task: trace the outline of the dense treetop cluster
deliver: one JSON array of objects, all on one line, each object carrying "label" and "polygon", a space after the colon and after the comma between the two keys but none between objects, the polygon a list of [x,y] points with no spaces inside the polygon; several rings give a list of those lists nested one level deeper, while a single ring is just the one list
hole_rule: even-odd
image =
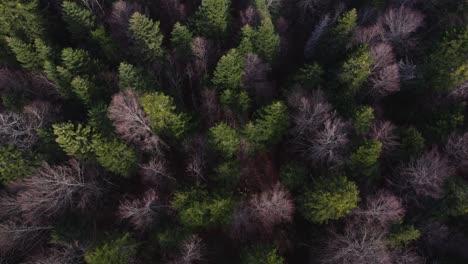
[{"label": "dense treetop cluster", "polygon": [[468,264],[468,3],[464,0],[0,0],[0,264],[139,264],[160,263],[183,264],[214,263],[269,264],[303,263],[338,264]]}]

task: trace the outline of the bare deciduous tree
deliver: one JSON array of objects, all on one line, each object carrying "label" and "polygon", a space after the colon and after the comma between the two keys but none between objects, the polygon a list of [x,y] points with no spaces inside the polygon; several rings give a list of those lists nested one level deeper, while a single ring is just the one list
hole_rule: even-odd
[{"label": "bare deciduous tree", "polygon": [[207,167],[207,163],[209,159],[207,158],[208,152],[208,143],[205,137],[200,135],[196,135],[185,147],[189,157],[187,161],[186,172],[191,176],[199,180],[205,180],[205,175]]},{"label": "bare deciduous tree", "polygon": [[177,180],[172,177],[167,166],[166,162],[160,158],[153,158],[148,162],[140,166],[140,174],[142,175],[142,179],[144,183],[153,185],[154,186],[160,186],[165,179],[169,179],[175,181]]},{"label": "bare deciduous tree", "polygon": [[63,165],[54,166],[44,163],[32,176],[25,179],[22,184],[26,189],[18,194],[18,202],[25,218],[29,221],[35,221],[38,219],[47,219],[59,215],[69,208],[77,208],[83,210],[93,207],[99,202],[99,198],[103,195],[103,190],[98,182],[98,178],[99,174],[98,169],[93,166],[89,166],[82,164],[75,160],[70,160],[67,164]]},{"label": "bare deciduous tree", "polygon": [[73,244],[62,244],[58,247],[54,247],[38,255],[31,256],[28,261],[24,262],[24,264],[83,264],[83,258],[84,250],[77,245]]},{"label": "bare deciduous tree", "polygon": [[383,68],[396,62],[395,55],[393,51],[393,49],[389,44],[380,42],[372,46],[371,47],[371,52],[373,60],[373,64],[371,68],[372,71],[374,72]]},{"label": "bare deciduous tree", "polygon": [[142,7],[137,2],[120,0],[113,3],[109,17],[108,16],[107,21],[110,26],[111,31],[114,36],[120,40],[124,41],[127,40],[128,35],[127,34],[129,23],[130,17],[136,12],[143,13]]},{"label": "bare deciduous tree", "polygon": [[153,133],[149,123],[149,121],[140,104],[137,94],[131,90],[127,90],[114,95],[111,103],[108,109],[108,116],[113,122],[117,132],[127,143],[136,145],[136,146],[145,151],[155,151],[159,154],[162,154],[163,149],[166,145],[161,138]]},{"label": "bare deciduous tree", "polygon": [[452,162],[453,160],[454,165],[462,167],[468,167],[468,132],[462,135],[458,135],[454,133],[450,135],[449,139],[448,139],[445,147],[445,151],[447,154],[451,159]]},{"label": "bare deciduous tree", "polygon": [[389,121],[377,121],[372,124],[370,131],[370,138],[374,140],[378,141],[382,143],[382,150],[384,154],[390,153],[396,148],[400,145],[398,136],[396,132],[397,127]]},{"label": "bare deciduous tree", "polygon": [[243,240],[249,237],[254,235],[257,230],[256,225],[253,221],[250,209],[250,207],[247,202],[243,202],[234,212],[232,221],[231,230],[231,236],[236,239]]},{"label": "bare deciduous tree", "polygon": [[382,38],[383,40],[399,44],[400,45],[407,46],[412,44],[411,42],[410,35],[415,32],[418,28],[422,26],[424,19],[424,15],[417,10],[404,6],[397,8],[392,8],[387,11],[384,15],[379,18],[379,22],[382,26],[384,30],[382,33]]},{"label": "bare deciduous tree", "polygon": [[355,264],[392,264],[391,256],[386,246],[384,238],[385,233],[371,225],[362,224],[362,223],[354,221],[348,221],[344,229],[343,233],[332,232],[330,237],[327,239],[321,258],[321,263],[327,263],[334,264],[338,263]]},{"label": "bare deciduous tree", "polygon": [[398,64],[399,66],[400,78],[402,81],[406,81],[411,80],[416,78],[416,65],[407,59],[403,60],[400,60]]},{"label": "bare deciduous tree", "polygon": [[397,63],[386,66],[378,71],[370,77],[371,87],[369,93],[375,97],[383,97],[396,92],[400,91],[400,80],[399,67]]},{"label": "bare deciduous tree", "polygon": [[158,203],[158,197],[155,191],[151,189],[145,193],[141,199],[127,199],[121,202],[119,206],[118,216],[122,219],[129,221],[133,225],[135,229],[143,231],[149,227],[154,222],[157,217],[158,211],[160,209],[160,205]]},{"label": "bare deciduous tree", "polygon": [[273,97],[272,84],[268,80],[268,75],[271,70],[271,68],[268,63],[263,62],[258,55],[254,54],[247,54],[244,60],[244,64],[242,76],[243,83],[246,89],[247,89],[253,94],[257,101],[261,101],[261,99],[267,99]]},{"label": "bare deciduous tree", "polygon": [[215,90],[214,89],[204,88],[201,92],[201,110],[202,116],[205,121],[207,126],[209,127],[214,126],[217,122],[221,120],[221,113],[222,115],[220,102],[217,94]]},{"label": "bare deciduous tree", "polygon": [[37,139],[37,135],[33,124],[29,123],[25,115],[12,112],[5,112],[0,114],[0,143],[6,145],[10,144],[15,146],[23,150],[28,150],[36,143]]},{"label": "bare deciduous tree", "polygon": [[274,187],[259,194],[255,195],[249,200],[248,205],[250,209],[251,216],[262,228],[264,232],[271,233],[274,227],[279,224],[292,222],[295,206],[294,208],[294,203],[290,194],[281,184],[277,183]]},{"label": "bare deciduous tree", "polygon": [[245,10],[241,10],[240,13],[240,20],[241,26],[249,25],[252,26],[256,26],[258,25],[260,21],[260,17],[257,11],[253,6],[249,5]]},{"label": "bare deciduous tree", "polygon": [[213,48],[211,43],[206,39],[202,37],[197,37],[192,41],[191,50],[192,48],[193,59],[192,61],[193,67],[192,67],[194,75],[198,79],[204,75],[212,61],[212,56]]},{"label": "bare deciduous tree", "polygon": [[354,213],[366,223],[372,225],[377,224],[384,228],[388,228],[392,224],[397,222],[401,220],[405,214],[405,210],[402,205],[401,199],[387,191],[380,191],[374,195],[372,195],[367,198],[365,207],[356,209]]},{"label": "bare deciduous tree", "polygon": [[381,37],[383,30],[382,26],[380,24],[376,24],[371,26],[365,27],[356,27],[354,38],[358,43],[373,44],[381,40]]},{"label": "bare deciduous tree", "polygon": [[0,196],[0,221],[9,220],[7,219],[12,219],[19,216],[20,214],[20,208],[15,196],[11,195],[7,193],[1,193]]},{"label": "bare deciduous tree", "polygon": [[56,120],[57,114],[58,112],[56,108],[46,101],[41,101],[37,100],[32,102],[24,107],[23,112],[31,126],[35,129],[41,128],[46,126],[52,123]]},{"label": "bare deciduous tree", "polygon": [[315,26],[312,32],[311,32],[307,41],[304,48],[304,56],[309,59],[313,57],[315,49],[319,42],[321,37],[326,31],[330,23],[330,17],[328,14],[326,15],[320,19],[319,23]]},{"label": "bare deciduous tree", "polygon": [[453,169],[449,164],[448,159],[435,148],[425,153],[419,158],[410,162],[409,164],[399,169],[399,174],[400,178],[396,184],[401,188],[410,188],[415,192],[417,196],[428,196],[434,198],[441,198],[443,194],[443,186],[446,179],[453,174]]},{"label": "bare deciduous tree", "polygon": [[396,250],[392,250],[391,254],[392,256],[393,264],[424,264],[425,262],[423,258],[417,254],[414,250],[408,249],[394,249]]},{"label": "bare deciduous tree", "polygon": [[175,264],[192,264],[196,262],[196,261],[200,261],[203,260],[204,254],[204,248],[203,241],[198,236],[194,235],[184,241],[183,242],[180,251],[180,257],[179,257],[174,261],[170,263]]},{"label": "bare deciduous tree", "polygon": [[20,224],[14,221],[8,221],[10,222],[0,223],[0,258],[4,258],[8,260],[9,256],[24,256],[30,253],[34,249],[46,242],[48,238],[48,234],[51,228],[50,227],[33,225],[29,226],[24,224]]}]

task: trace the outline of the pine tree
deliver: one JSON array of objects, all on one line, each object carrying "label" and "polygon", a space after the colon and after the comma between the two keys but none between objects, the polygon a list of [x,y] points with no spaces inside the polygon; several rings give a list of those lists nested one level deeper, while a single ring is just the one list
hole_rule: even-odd
[{"label": "pine tree", "polygon": [[34,49],[33,45],[24,42],[17,38],[7,37],[6,39],[7,43],[10,48],[15,54],[17,59],[21,64],[23,68],[29,70],[33,71],[41,69],[41,62],[38,55]]},{"label": "pine tree", "polygon": [[134,170],[136,166],[137,162],[137,157],[134,151],[130,148],[123,142],[116,138],[112,139],[108,139],[103,137],[99,135],[94,135],[92,140],[92,144],[97,160],[102,167],[109,171],[122,176],[125,177],[129,176]]},{"label": "pine tree", "polygon": [[120,237],[108,241],[103,244],[96,247],[86,252],[84,258],[87,264],[127,264],[130,258],[131,258],[136,254],[136,250],[135,243],[130,237],[128,233]]},{"label": "pine tree", "polygon": [[242,58],[236,49],[231,49],[226,55],[222,56],[217,65],[213,75],[213,83],[218,87],[222,89],[229,89],[238,90],[242,85]]},{"label": "pine tree", "polygon": [[321,84],[323,80],[322,79],[324,74],[324,70],[323,69],[319,64],[315,63],[311,64],[308,64],[303,67],[299,69],[298,73],[294,76],[293,80],[298,83],[305,85],[308,87],[314,88]]},{"label": "pine tree", "polygon": [[271,144],[276,144],[281,138],[288,127],[288,118],[287,109],[284,103],[278,101],[266,106],[262,108],[258,111],[258,118],[253,122],[249,122],[245,128],[244,133],[247,140],[251,145],[252,151],[260,148],[264,148]]},{"label": "pine tree", "polygon": [[24,177],[32,171],[32,162],[28,159],[17,149],[11,145],[4,146],[0,144],[0,184],[6,184],[20,178]]},{"label": "pine tree", "polygon": [[303,215],[309,221],[320,224],[329,222],[327,221],[338,219],[351,212],[352,209],[356,208],[359,201],[359,193],[357,185],[343,176],[335,177],[329,178],[319,178],[311,189],[305,192],[300,202]]},{"label": "pine tree", "polygon": [[74,39],[79,39],[88,36],[89,32],[95,27],[95,23],[96,19],[92,12],[88,9],[74,2],[64,1],[62,5],[63,19],[67,25],[67,28],[72,35]]},{"label": "pine tree", "polygon": [[343,64],[341,72],[338,77],[341,82],[349,87],[349,92],[353,95],[357,94],[367,79],[371,72],[370,68],[373,62],[371,54],[368,48],[364,46],[359,49],[354,53],[351,56],[347,61]]},{"label": "pine tree", "polygon": [[44,32],[44,21],[39,11],[39,0],[28,0],[24,1],[14,0],[6,0],[1,2],[0,3],[0,38],[3,38],[4,36],[17,37],[21,38],[27,41],[33,41],[35,37],[41,37]]},{"label": "pine tree", "polygon": [[93,95],[93,90],[94,86],[92,82],[88,79],[83,77],[77,76],[71,81],[71,86],[75,94],[82,100],[84,104],[89,105],[92,103]]},{"label": "pine tree", "polygon": [[267,246],[257,246],[253,248],[245,250],[241,256],[241,264],[284,264],[284,258],[280,256],[277,249],[273,247]]},{"label": "pine tree", "polygon": [[93,150],[92,142],[93,132],[91,127],[80,124],[75,125],[71,123],[53,124],[53,131],[56,137],[56,141],[68,155],[80,158],[88,158],[92,156]]},{"label": "pine tree", "polygon": [[340,46],[341,45],[346,44],[346,43],[352,35],[354,29],[356,28],[357,24],[357,12],[355,8],[354,8],[349,11],[345,13],[338,19],[337,24],[333,29],[332,32],[332,36],[336,42],[338,42]]},{"label": "pine tree", "polygon": [[163,36],[160,31],[159,26],[159,22],[154,22],[150,19],[140,13],[136,12],[131,17],[129,21],[129,35],[133,40],[135,44],[136,48],[136,52],[142,55],[145,59],[153,62],[158,60],[162,58],[164,54],[164,51],[162,47]]},{"label": "pine tree", "polygon": [[190,55],[191,51],[191,45],[193,37],[193,36],[189,29],[178,22],[174,25],[174,27],[171,34],[171,43],[172,45],[181,56],[186,56]]},{"label": "pine tree", "polygon": [[136,66],[126,63],[122,62],[119,67],[119,86],[120,90],[124,90],[128,88],[134,89],[138,91],[147,91],[154,90],[156,85],[152,82],[143,69],[139,68]]},{"label": "pine tree", "polygon": [[278,54],[280,45],[280,39],[279,35],[275,31],[274,26],[271,19],[263,19],[253,39],[254,53],[258,54],[262,59],[268,62],[272,62]]},{"label": "pine tree", "polygon": [[201,35],[204,36],[217,39],[221,39],[225,35],[228,28],[229,20],[230,20],[229,11],[231,0],[203,0],[195,16],[195,24],[196,32]]},{"label": "pine tree", "polygon": [[378,159],[381,153],[382,143],[375,141],[367,141],[364,145],[360,146],[350,157],[350,167],[354,175],[370,180],[369,177],[375,176],[378,171]]},{"label": "pine tree", "polygon": [[117,61],[118,56],[117,53],[117,48],[115,43],[111,37],[105,30],[104,26],[100,26],[90,32],[90,37],[93,42],[97,44],[96,45],[100,47],[100,49],[104,54],[107,59],[112,62]]},{"label": "pine tree", "polygon": [[[84,50],[79,49],[66,48],[62,50],[62,54],[61,56],[63,68],[67,70],[72,76],[81,75],[85,75],[87,74],[92,75],[96,73],[97,69],[96,62],[92,60],[88,52]],[[67,74],[62,74],[65,75]]]},{"label": "pine tree", "polygon": [[235,130],[225,123],[220,123],[210,129],[209,138],[210,136],[210,142],[213,147],[222,153],[228,158],[232,158],[236,153],[240,145],[240,139],[238,134]]},{"label": "pine tree", "polygon": [[172,98],[159,92],[145,93],[141,98],[141,103],[144,110],[148,116],[150,120],[150,124],[152,129],[154,130],[156,134],[161,133],[168,133],[175,138],[179,138],[186,132],[188,123],[188,118],[186,114],[176,112],[176,106],[175,106]]},{"label": "pine tree", "polygon": [[357,111],[354,118],[354,125],[356,130],[358,134],[362,135],[368,132],[369,129],[374,119],[374,112],[372,107],[366,106],[367,107],[362,107],[359,109]]},{"label": "pine tree", "polygon": [[53,61],[55,58],[54,50],[43,40],[39,38],[36,38],[34,41],[34,47],[38,57],[41,61],[43,65],[47,61]]},{"label": "pine tree", "polygon": [[223,91],[222,92],[220,96],[220,103],[227,108],[240,115],[246,113],[249,108],[250,104],[250,99],[247,92],[244,90],[239,90],[227,89]]}]

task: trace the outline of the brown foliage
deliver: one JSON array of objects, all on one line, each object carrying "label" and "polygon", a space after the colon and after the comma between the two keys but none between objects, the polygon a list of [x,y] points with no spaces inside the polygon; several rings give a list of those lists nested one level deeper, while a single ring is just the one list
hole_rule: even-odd
[{"label": "brown foliage", "polygon": [[120,203],[119,208],[118,215],[120,219],[126,220],[133,225],[134,228],[141,231],[147,229],[155,220],[157,216],[158,210],[158,197],[155,191],[151,189],[145,193],[141,199],[126,199]]},{"label": "brown foliage", "polygon": [[22,183],[26,190],[20,192],[17,199],[24,217],[29,221],[35,221],[38,219],[48,219],[62,214],[66,209],[73,208],[77,208],[83,210],[91,208],[98,204],[103,191],[98,181],[99,172],[95,167],[82,164],[75,160],[70,160],[67,164],[63,165],[51,166],[44,162],[40,168],[30,177],[26,178]]},{"label": "brown foliage", "polygon": [[131,90],[127,90],[114,95],[111,103],[108,109],[108,116],[113,122],[117,132],[127,143],[136,145],[136,146],[145,151],[155,151],[160,154],[162,153],[163,149],[166,145],[161,138],[153,133],[149,124],[149,121],[140,104],[137,94]]}]

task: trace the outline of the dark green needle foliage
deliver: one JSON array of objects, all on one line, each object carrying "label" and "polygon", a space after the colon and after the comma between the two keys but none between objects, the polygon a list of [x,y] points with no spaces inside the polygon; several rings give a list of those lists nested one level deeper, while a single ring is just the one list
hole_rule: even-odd
[{"label": "dark green needle foliage", "polygon": [[64,1],[62,5],[63,18],[66,24],[69,31],[75,39],[79,39],[87,36],[91,30],[95,27],[95,21],[96,19],[93,14],[91,10],[75,2]]},{"label": "dark green needle foliage", "polygon": [[129,176],[134,170],[136,166],[137,161],[137,157],[134,150],[129,147],[122,141],[116,138],[112,139],[108,139],[98,135],[94,135],[92,142],[92,146],[94,150],[97,160],[102,167],[107,170],[114,173],[119,175],[125,177]]},{"label": "dark green needle foliage", "polygon": [[362,145],[351,155],[350,160],[350,168],[353,174],[354,175],[362,179],[371,180],[373,176],[377,175],[379,167],[378,160],[380,156],[382,147],[382,143],[375,141],[367,141]]},{"label": "dark green needle foliage", "polygon": [[260,245],[255,247],[244,250],[244,251],[241,257],[241,263],[244,264],[284,264],[284,257],[280,256],[276,248],[270,246]]},{"label": "dark green needle foliage", "polygon": [[237,152],[240,145],[240,138],[238,132],[225,123],[220,123],[210,129],[210,141],[213,148],[217,150],[228,158],[232,158]]},{"label": "dark green needle foliage", "polygon": [[124,235],[105,242],[101,245],[97,246],[94,248],[86,252],[84,258],[87,264],[126,264],[136,253],[136,245],[135,243],[128,233],[124,234]]},{"label": "dark green needle foliage", "polygon": [[28,175],[33,169],[32,164],[29,157],[26,157],[23,153],[13,146],[9,145],[5,146],[0,145],[0,184],[6,184],[15,180],[23,177]]},{"label": "dark green needle foliage", "polygon": [[135,44],[135,51],[139,53],[144,59],[149,61],[156,62],[162,58],[164,54],[164,50],[161,46],[163,38],[159,28],[159,22],[155,22],[151,19],[137,12],[131,16],[129,23],[129,27],[128,32]]},{"label": "dark green needle foliage", "polygon": [[201,4],[199,8],[194,16],[194,27],[197,33],[204,36],[215,39],[221,39],[227,32],[228,27],[230,18],[230,12],[229,12],[231,1],[229,0],[202,0]]}]

